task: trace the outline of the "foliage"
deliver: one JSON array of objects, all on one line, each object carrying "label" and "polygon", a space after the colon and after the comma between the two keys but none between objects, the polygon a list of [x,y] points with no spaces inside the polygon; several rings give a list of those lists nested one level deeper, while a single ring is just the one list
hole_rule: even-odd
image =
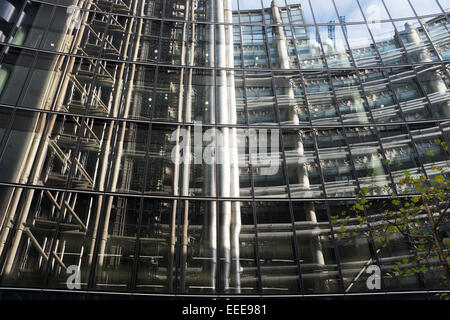
[{"label": "foliage", "polygon": [[[339,239],[350,239],[357,236],[360,231],[374,239],[381,251],[389,245],[389,239],[394,235],[402,237],[410,245],[410,255],[403,257],[393,263],[392,272],[395,276],[418,274],[425,274],[431,271],[443,271],[442,282],[445,287],[450,287],[450,258],[446,250],[450,247],[450,239],[442,236],[444,228],[449,225],[450,189],[450,183],[447,178],[450,165],[448,161],[445,166],[434,166],[428,174],[424,172],[415,175],[404,169],[400,183],[396,186],[397,192],[390,192],[392,196],[380,200],[375,197],[371,197],[372,193],[386,193],[391,190],[391,186],[386,186],[379,188],[373,184],[362,187],[354,203],[349,210],[332,217],[332,224]],[[448,148],[445,142],[436,139],[434,143],[438,145],[448,154]],[[426,154],[431,157],[436,156],[431,150]],[[448,300],[448,296],[442,297]]]}]

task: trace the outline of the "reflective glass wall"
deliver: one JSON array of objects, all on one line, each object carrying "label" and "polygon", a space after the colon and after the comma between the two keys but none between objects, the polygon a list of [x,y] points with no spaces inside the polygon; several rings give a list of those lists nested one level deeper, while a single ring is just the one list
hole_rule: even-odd
[{"label": "reflective glass wall", "polygon": [[[450,37],[448,29],[450,2],[446,0],[147,0],[54,0],[42,1],[0,0],[0,286],[11,287],[173,294],[298,294],[372,292],[365,284],[367,265],[375,261],[381,268],[381,291],[438,289],[440,272],[428,278],[415,274],[393,274],[392,265],[409,254],[407,243],[395,235],[381,248],[369,229],[354,225],[356,236],[350,240],[340,239],[331,218],[350,208],[363,187],[375,203],[401,192],[403,172],[436,174],[431,167],[449,163],[447,152],[434,146],[434,140],[449,141],[450,101],[449,87]],[[442,237],[449,238],[449,227]]]}]

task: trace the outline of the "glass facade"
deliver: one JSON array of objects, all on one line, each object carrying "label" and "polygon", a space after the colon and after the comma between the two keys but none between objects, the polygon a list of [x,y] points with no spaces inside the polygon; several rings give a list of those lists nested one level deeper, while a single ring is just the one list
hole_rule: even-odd
[{"label": "glass facade", "polygon": [[[438,275],[392,274],[392,264],[408,255],[408,243],[394,235],[386,247],[380,247],[371,232],[355,225],[356,238],[340,240],[330,218],[351,207],[363,187],[375,203],[400,192],[403,172],[435,174],[431,166],[450,163],[447,152],[432,144],[437,139],[448,142],[450,126],[450,36],[448,28],[450,4],[448,0],[147,0],[0,0],[0,286],[163,294],[249,294],[317,294],[371,292],[361,274],[373,260],[381,267],[381,291],[440,289]],[[441,236],[450,237],[450,228]]]}]

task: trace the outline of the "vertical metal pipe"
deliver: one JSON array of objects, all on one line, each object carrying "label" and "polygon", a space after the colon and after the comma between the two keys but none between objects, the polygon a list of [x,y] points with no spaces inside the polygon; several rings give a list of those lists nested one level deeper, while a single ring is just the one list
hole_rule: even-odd
[{"label": "vertical metal pipe", "polygon": [[[236,95],[235,97],[235,81],[233,67],[234,69],[234,49],[233,34],[232,15],[232,0],[226,0],[225,17],[226,22],[230,24],[227,27],[227,41],[226,45],[227,51],[227,67],[231,69],[227,72],[228,78],[228,91],[229,115],[229,123],[233,125],[237,125]],[[234,276],[234,282],[232,285],[236,294],[241,292],[240,277],[240,245],[239,238],[241,227],[241,221],[240,202],[232,202],[231,233],[231,272]],[[238,152],[237,135],[237,131],[236,127],[231,127],[230,148],[231,178],[231,196],[238,199],[240,195],[239,174]]]},{"label": "vertical metal pipe", "polygon": [[[206,203],[205,220],[205,226],[206,234],[204,240],[205,256],[210,259],[205,259],[205,271],[209,276],[210,286],[213,291],[216,287],[217,248],[217,201],[211,200]],[[215,159],[211,159],[211,163],[203,163],[204,176],[204,184],[203,189],[205,196],[216,197],[216,176]],[[211,84],[206,93],[206,99],[204,109],[204,119],[205,123],[212,124],[216,122],[215,108],[216,110],[214,79],[212,78]],[[210,24],[206,26],[206,38],[207,42],[206,49],[206,65],[210,67],[215,67],[215,24]],[[211,22],[215,22],[215,10],[216,0],[212,0],[205,3],[206,8],[207,21]],[[212,71],[213,78],[215,75],[215,71]]]},{"label": "vertical metal pipe", "polygon": [[[186,264],[187,256],[188,237],[189,217],[189,200],[184,200],[183,236],[182,237],[181,267],[182,271],[181,276],[181,286],[183,292],[186,284],[187,262]],[[190,164],[192,160],[191,153],[191,126],[187,127],[185,154],[189,156],[184,158],[183,166],[182,195],[187,197],[189,194]],[[189,71],[186,96],[186,105],[184,118],[186,123],[191,123],[192,101],[192,86],[193,70],[191,67]],[[195,24],[191,23],[191,37],[188,57],[189,59],[188,65],[193,67],[194,63],[195,43]],[[192,23],[194,20],[194,16],[195,10],[193,2],[195,0],[190,0],[191,4],[190,11],[191,9],[191,14],[190,18]],[[189,8],[187,4],[185,8]]]},{"label": "vertical metal pipe", "polygon": [[[229,125],[229,112],[227,86],[227,73],[225,69],[227,67],[226,48],[226,40],[224,12],[224,1],[217,0],[215,8],[216,36],[216,67],[221,68],[216,71],[216,83],[217,123],[221,125]],[[217,130],[217,159],[219,196],[225,198],[230,197],[230,186],[231,182],[230,175],[230,156],[229,127],[224,126],[221,133]],[[229,284],[231,261],[231,241],[230,237],[231,215],[231,201],[221,201],[221,223],[220,227],[221,231],[221,259],[223,259],[222,276],[225,292],[229,290]]]}]

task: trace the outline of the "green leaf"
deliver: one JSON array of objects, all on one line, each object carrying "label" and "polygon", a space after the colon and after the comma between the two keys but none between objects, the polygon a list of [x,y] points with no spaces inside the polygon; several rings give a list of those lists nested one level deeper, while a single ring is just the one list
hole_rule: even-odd
[{"label": "green leaf", "polygon": [[444,184],[444,177],[441,175],[439,175],[435,177],[434,180],[439,184]]},{"label": "green leaf", "polygon": [[433,151],[431,150],[429,151],[428,151],[427,155],[431,157],[433,157],[435,155]]}]

